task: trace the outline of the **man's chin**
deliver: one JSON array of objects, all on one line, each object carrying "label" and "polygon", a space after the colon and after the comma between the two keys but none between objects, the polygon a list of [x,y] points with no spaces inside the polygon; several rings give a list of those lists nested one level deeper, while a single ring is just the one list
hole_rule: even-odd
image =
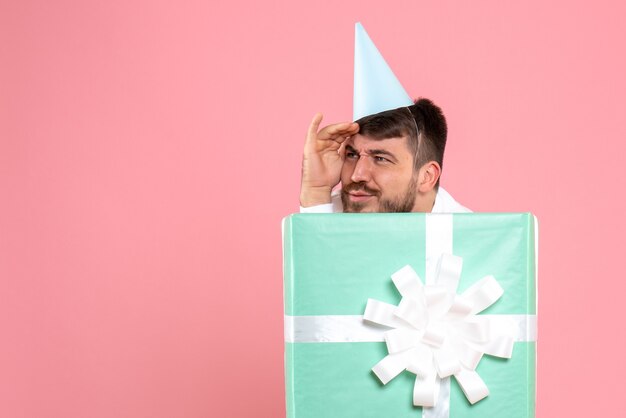
[{"label": "man's chin", "polygon": [[378,212],[378,205],[371,203],[358,203],[350,202],[346,204],[344,202],[344,213],[373,213]]},{"label": "man's chin", "polygon": [[346,193],[341,195],[342,199],[343,209],[344,213],[374,213],[380,211],[379,206],[379,200],[378,196],[372,195],[366,198],[364,196],[360,196],[357,198],[353,198],[350,194]]}]

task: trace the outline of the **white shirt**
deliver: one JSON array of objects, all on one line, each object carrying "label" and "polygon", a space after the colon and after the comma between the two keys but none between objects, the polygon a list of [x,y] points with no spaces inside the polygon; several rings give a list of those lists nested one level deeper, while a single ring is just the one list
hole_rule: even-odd
[{"label": "white shirt", "polygon": [[[441,187],[439,187],[431,213],[468,213],[472,211],[458,203],[446,190]],[[300,213],[339,213],[343,212],[343,208],[339,191],[335,191],[331,196],[331,203],[324,204],[307,207],[300,207]]]}]

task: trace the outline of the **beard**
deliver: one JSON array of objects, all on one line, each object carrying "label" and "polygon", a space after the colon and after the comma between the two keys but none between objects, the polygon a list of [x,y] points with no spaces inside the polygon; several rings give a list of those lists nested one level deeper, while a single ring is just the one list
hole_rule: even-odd
[{"label": "beard", "polygon": [[417,180],[416,178],[412,178],[404,193],[392,199],[382,197],[380,191],[368,187],[363,183],[351,183],[341,189],[341,198],[343,205],[344,213],[356,213],[363,212],[369,202],[352,202],[348,197],[349,192],[362,191],[369,194],[378,199],[379,206],[377,210],[370,210],[370,212],[392,213],[411,212],[415,204]]}]

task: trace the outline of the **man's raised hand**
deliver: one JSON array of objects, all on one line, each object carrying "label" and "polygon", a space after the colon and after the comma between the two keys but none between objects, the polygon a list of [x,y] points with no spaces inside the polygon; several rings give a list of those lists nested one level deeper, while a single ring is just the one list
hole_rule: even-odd
[{"label": "man's raised hand", "polygon": [[327,126],[318,131],[321,122],[323,117],[321,113],[317,113],[313,119],[308,130],[303,155],[300,203],[302,207],[307,207],[331,202],[331,192],[333,187],[339,183],[344,157],[344,149],[343,144],[346,139],[358,132],[359,128],[358,124],[349,122],[335,124]]}]

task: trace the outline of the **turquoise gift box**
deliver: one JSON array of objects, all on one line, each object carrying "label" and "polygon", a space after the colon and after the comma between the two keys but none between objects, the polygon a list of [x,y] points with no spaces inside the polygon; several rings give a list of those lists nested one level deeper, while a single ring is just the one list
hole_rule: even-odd
[{"label": "turquoise gift box", "polygon": [[[283,219],[286,407],[288,418],[411,417],[490,417],[527,418],[535,416],[536,304],[536,268],[537,222],[533,214],[411,214],[295,214]],[[511,358],[483,356],[475,369],[488,388],[488,396],[474,404],[470,404],[455,377],[443,378],[436,408],[413,406],[413,393],[416,375],[406,370],[384,385],[371,369],[389,354],[385,340],[360,339],[359,331],[343,329],[344,320],[361,322],[369,298],[398,306],[402,298],[390,276],[408,264],[427,283],[432,280],[440,253],[450,253],[463,259],[457,293],[461,294],[484,277],[492,274],[503,290],[501,298],[476,316],[518,318],[517,333],[522,335],[513,345]],[[376,331],[386,331],[386,327],[369,324]]]}]

